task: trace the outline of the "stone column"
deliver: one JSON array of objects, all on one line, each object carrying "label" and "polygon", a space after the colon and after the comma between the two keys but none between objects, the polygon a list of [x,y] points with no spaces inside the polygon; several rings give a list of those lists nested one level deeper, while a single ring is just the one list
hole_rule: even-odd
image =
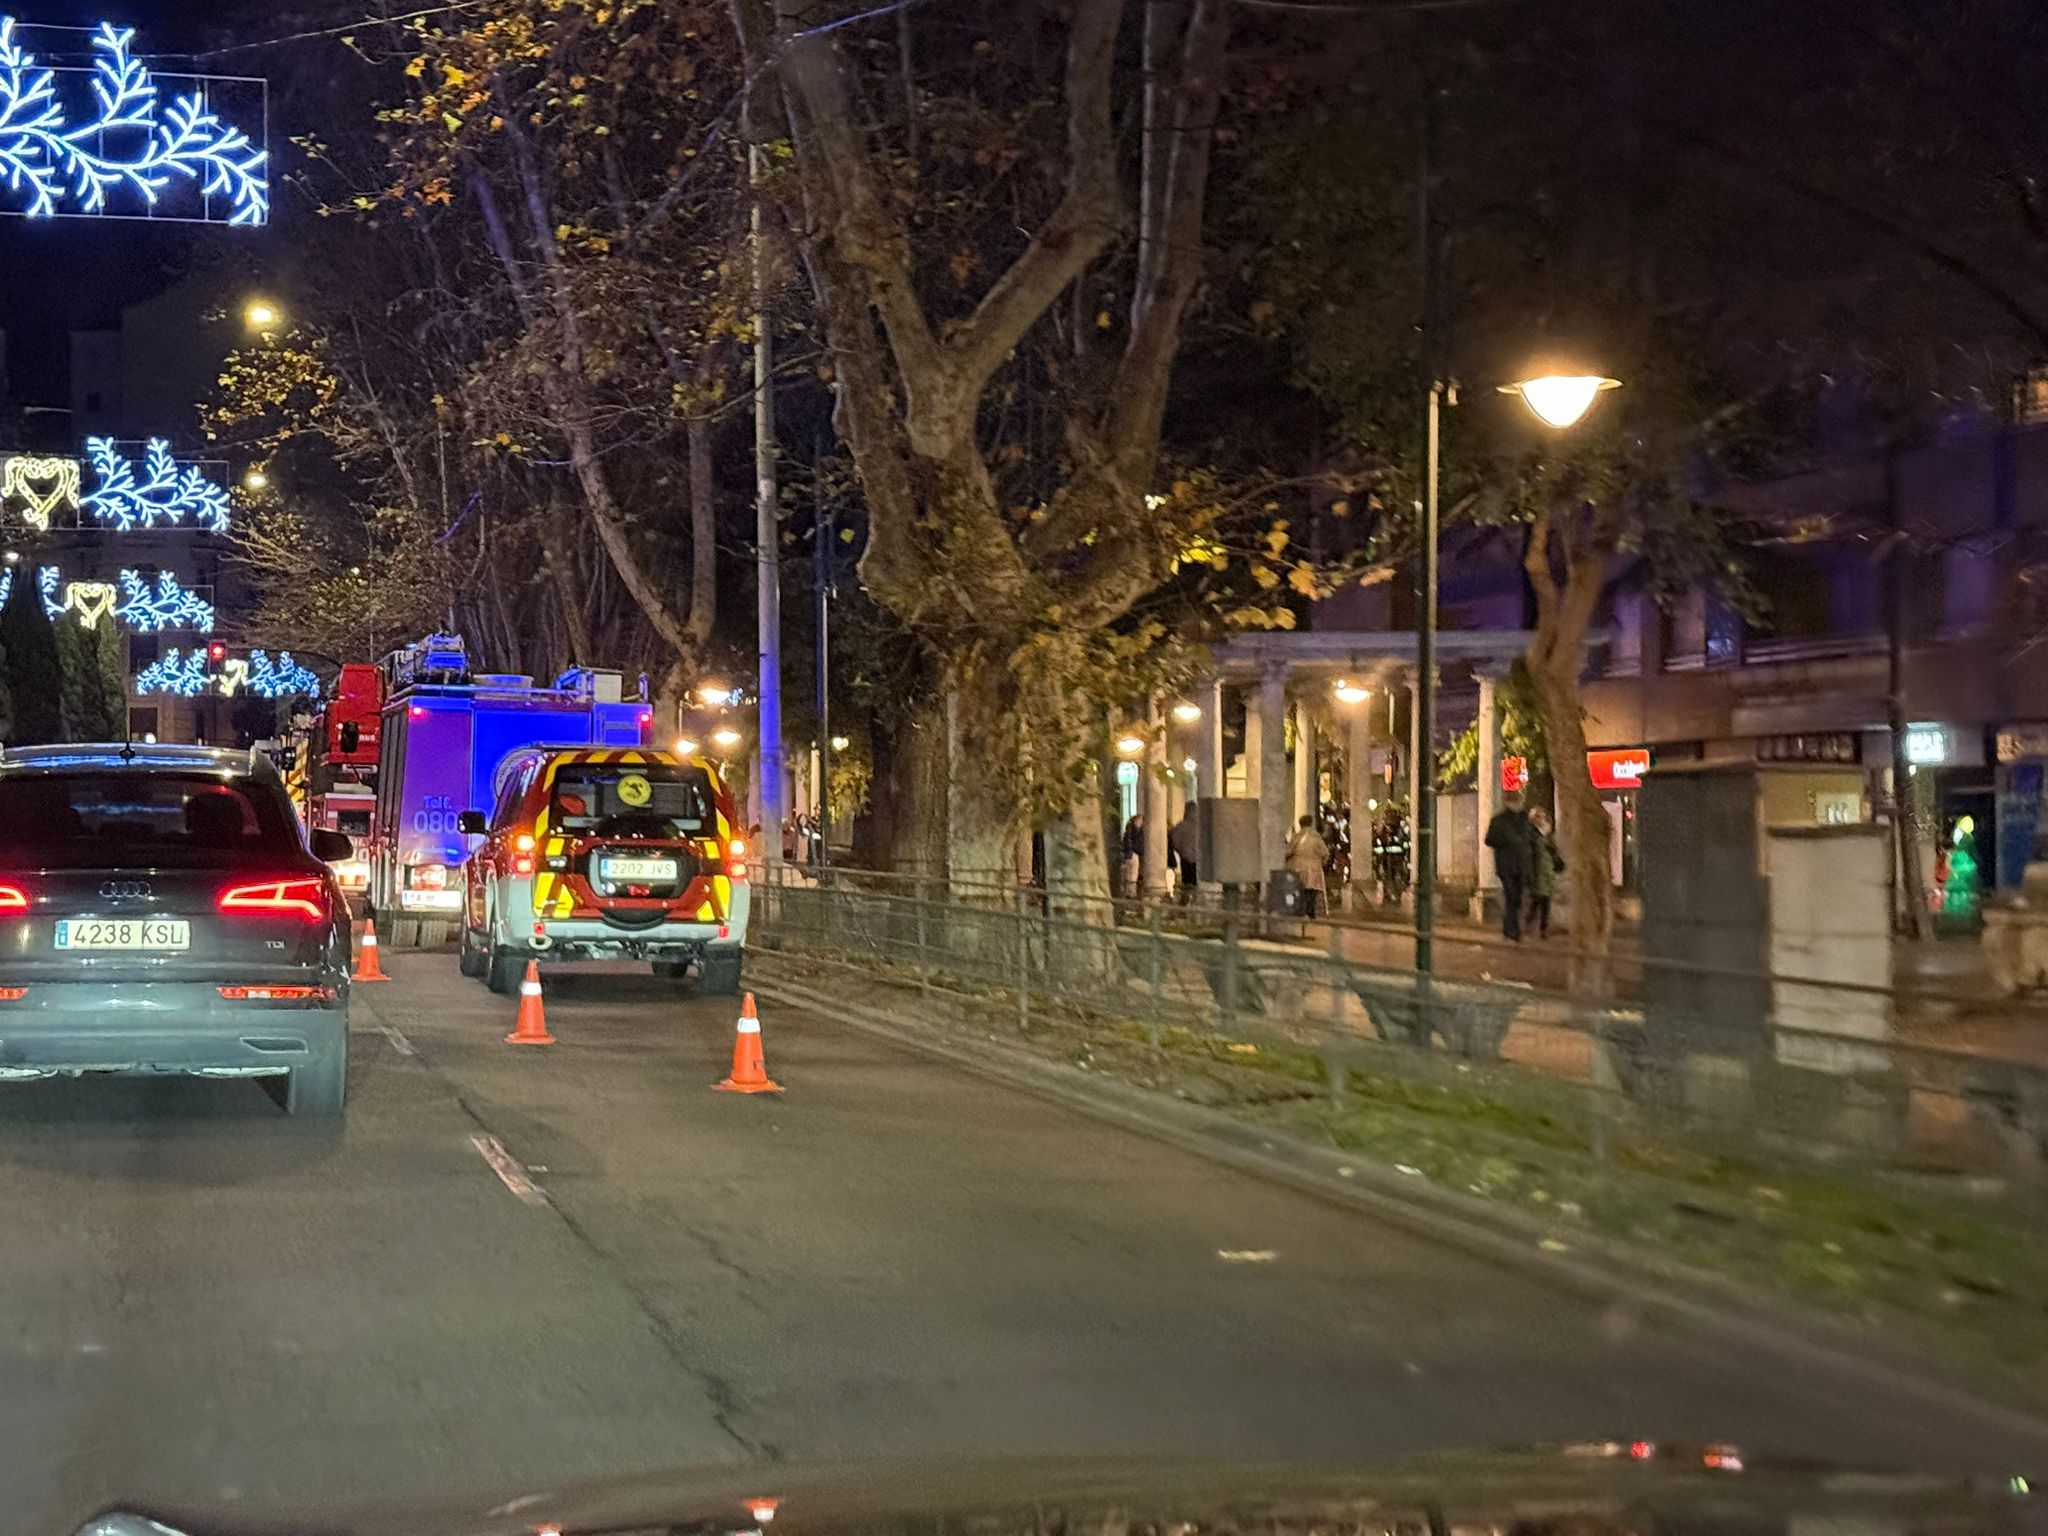
[{"label": "stone column", "polygon": [[1288,824],[1290,831],[1302,815],[1316,813],[1316,746],[1314,725],[1307,702],[1297,697],[1293,707],[1296,749],[1292,767],[1291,807]]},{"label": "stone column", "polygon": [[1351,867],[1351,906],[1358,908],[1373,885],[1372,852],[1374,819],[1367,807],[1372,794],[1369,766],[1370,713],[1373,702],[1369,699],[1351,709],[1347,717],[1345,796],[1350,808]]},{"label": "stone column", "polygon": [[1269,667],[1261,674],[1258,697],[1259,833],[1262,877],[1282,864],[1288,837],[1288,813],[1289,797],[1285,734],[1286,698],[1286,670],[1280,666]]},{"label": "stone column", "polygon": [[1479,695],[1477,714],[1477,812],[1475,838],[1475,888],[1470,911],[1474,921],[1485,922],[1487,896],[1499,888],[1484,841],[1487,827],[1500,804],[1500,753],[1494,677],[1489,667],[1476,668]]},{"label": "stone column", "polygon": [[1226,769],[1224,738],[1225,685],[1218,678],[1205,686],[1200,702],[1204,710],[1203,733],[1203,755],[1199,763],[1198,795],[1219,798],[1225,795]]},{"label": "stone column", "polygon": [[1164,773],[1167,761],[1166,718],[1161,698],[1155,694],[1148,704],[1148,747],[1141,765],[1139,801],[1144,819],[1143,842],[1142,893],[1148,899],[1162,899],[1169,890],[1167,862],[1168,788]]}]

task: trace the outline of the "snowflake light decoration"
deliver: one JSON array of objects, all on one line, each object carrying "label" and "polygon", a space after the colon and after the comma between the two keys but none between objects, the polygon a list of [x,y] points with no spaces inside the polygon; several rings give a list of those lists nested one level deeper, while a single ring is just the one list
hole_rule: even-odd
[{"label": "snowflake light decoration", "polygon": [[55,566],[43,566],[38,569],[38,582],[46,613],[53,622],[65,610],[65,602],[59,591],[60,574]]},{"label": "snowflake light decoration", "polygon": [[157,211],[161,195],[177,181],[198,188],[206,199],[226,199],[230,225],[259,226],[266,222],[269,204],[267,153],[242,130],[224,122],[210,108],[203,88],[164,101],[150,71],[130,52],[135,30],[105,23],[93,34],[92,113],[76,125],[56,89],[56,71],[41,65],[17,40],[15,18],[0,16],[0,181],[25,205],[16,210],[36,219],[66,214],[111,214],[110,193],[118,194],[123,211],[138,204],[144,217]]},{"label": "snowflake light decoration", "polygon": [[196,465],[178,465],[165,439],[148,440],[141,479],[137,478],[133,462],[119,451],[111,437],[88,438],[86,445],[97,479],[97,488],[82,501],[99,521],[112,523],[118,531],[127,532],[138,526],[153,528],[159,520],[178,524],[189,515],[197,525],[216,533],[226,532],[229,515],[229,495]]},{"label": "snowflake light decoration", "polygon": [[189,629],[204,633],[212,632],[215,620],[214,605],[182,586],[173,572],[158,573],[153,592],[136,571],[123,570],[117,573],[123,599],[112,611],[132,630],[143,633],[153,633],[174,629]]},{"label": "snowflake light decoration", "polygon": [[137,695],[164,694],[188,698],[194,697],[206,691],[211,681],[207,671],[204,651],[199,648],[184,656],[174,646],[136,676],[134,685]]},{"label": "snowflake light decoration", "polygon": [[263,649],[255,649],[250,652],[247,680],[248,691],[263,697],[274,698],[303,694],[318,698],[322,686],[318,675],[294,660],[289,651],[280,652],[274,663]]}]

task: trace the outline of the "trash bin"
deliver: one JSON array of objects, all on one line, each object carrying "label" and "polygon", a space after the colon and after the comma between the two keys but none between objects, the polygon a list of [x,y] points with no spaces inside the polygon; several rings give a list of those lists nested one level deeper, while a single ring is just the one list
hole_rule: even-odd
[{"label": "trash bin", "polygon": [[1298,918],[1303,914],[1305,889],[1301,877],[1289,869],[1281,868],[1269,872],[1264,888],[1263,912],[1268,916]]}]

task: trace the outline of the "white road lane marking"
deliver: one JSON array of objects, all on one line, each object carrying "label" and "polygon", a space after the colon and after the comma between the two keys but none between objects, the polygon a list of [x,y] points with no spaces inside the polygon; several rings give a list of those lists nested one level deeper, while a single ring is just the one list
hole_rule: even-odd
[{"label": "white road lane marking", "polygon": [[412,1045],[402,1032],[393,1026],[386,1024],[379,1027],[397,1053],[410,1058],[416,1054]]},{"label": "white road lane marking", "polygon": [[1227,1263],[1273,1263],[1277,1258],[1277,1252],[1269,1249],[1241,1250],[1218,1249],[1218,1258]]},{"label": "white road lane marking", "polygon": [[495,1137],[487,1135],[474,1135],[470,1139],[479,1153],[504,1185],[515,1197],[528,1204],[538,1205],[547,1203],[547,1195],[529,1179],[518,1163]]}]

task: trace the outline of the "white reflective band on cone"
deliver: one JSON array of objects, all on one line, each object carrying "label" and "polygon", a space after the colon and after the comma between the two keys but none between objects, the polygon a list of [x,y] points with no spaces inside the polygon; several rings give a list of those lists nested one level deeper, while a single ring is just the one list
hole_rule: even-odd
[{"label": "white reflective band on cone", "polygon": [[542,990],[540,983],[536,980],[528,980],[521,983],[520,991],[522,996],[539,996]]},{"label": "white reflective band on cone", "polygon": [[760,1026],[758,1020],[743,1018],[738,1021],[738,1033],[745,1034],[751,1033],[756,1034],[760,1033]]}]

